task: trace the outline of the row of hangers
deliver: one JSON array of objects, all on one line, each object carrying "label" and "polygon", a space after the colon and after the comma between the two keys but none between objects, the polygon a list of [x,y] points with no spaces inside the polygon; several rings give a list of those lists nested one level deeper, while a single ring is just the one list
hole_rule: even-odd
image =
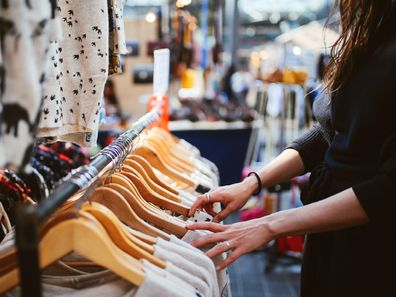
[{"label": "row of hangers", "polygon": [[[133,146],[133,150],[115,170],[111,169],[103,173],[90,189],[71,198],[48,220],[40,228],[40,242],[39,246],[40,268],[44,269],[70,253],[75,252],[86,258],[89,262],[67,263],[72,266],[102,266],[136,286],[142,283],[145,275],[142,264],[139,260],[146,259],[163,270],[167,264],[154,256],[154,246],[158,237],[170,241],[170,234],[182,237],[186,232],[186,218],[191,205],[199,194],[217,186],[218,179],[212,167],[204,162],[197,149],[184,141],[178,139],[165,130],[155,127],[142,134]],[[17,285],[19,281],[16,250],[12,249],[0,255],[0,294],[9,290]],[[85,200],[89,196],[89,203]]]}]

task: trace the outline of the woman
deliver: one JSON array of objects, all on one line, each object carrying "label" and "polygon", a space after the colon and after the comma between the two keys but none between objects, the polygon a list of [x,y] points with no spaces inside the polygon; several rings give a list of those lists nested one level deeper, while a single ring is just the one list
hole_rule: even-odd
[{"label": "woman", "polygon": [[[220,243],[206,253],[211,257],[226,251],[231,252],[226,261],[219,265],[218,269],[224,268],[243,255],[278,237],[296,234],[308,234],[303,257],[301,295],[318,297],[329,296],[395,296],[396,264],[396,224],[393,219],[396,211],[396,195],[393,190],[396,183],[396,31],[396,6],[392,0],[342,0],[338,3],[341,15],[342,34],[333,48],[330,63],[326,71],[325,80],[330,99],[324,96],[315,103],[314,111],[319,123],[305,135],[296,141],[278,157],[258,172],[260,183],[253,174],[240,183],[220,188],[201,198],[193,206],[189,214],[202,207],[214,215],[217,223],[227,217],[231,212],[241,208],[260,184],[266,187],[302,174],[311,170],[309,190],[302,195],[304,207],[285,211],[251,221],[229,225],[206,223],[190,225],[188,229],[207,229],[215,233],[194,242],[197,247],[211,243]],[[216,215],[211,207],[214,202],[224,203],[225,209]]]}]

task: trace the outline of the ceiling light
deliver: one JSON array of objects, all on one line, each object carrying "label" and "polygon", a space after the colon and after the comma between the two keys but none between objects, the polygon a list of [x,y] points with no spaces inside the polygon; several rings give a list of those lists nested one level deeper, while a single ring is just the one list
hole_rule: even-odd
[{"label": "ceiling light", "polygon": [[292,50],[294,55],[299,56],[300,56],[302,52],[300,47],[296,46],[294,46]]},{"label": "ceiling light", "polygon": [[178,8],[182,8],[191,4],[192,2],[192,0],[178,0],[176,1],[176,5]]},{"label": "ceiling light", "polygon": [[150,11],[147,13],[145,18],[148,23],[153,23],[155,22],[157,18],[156,14],[152,11]]}]

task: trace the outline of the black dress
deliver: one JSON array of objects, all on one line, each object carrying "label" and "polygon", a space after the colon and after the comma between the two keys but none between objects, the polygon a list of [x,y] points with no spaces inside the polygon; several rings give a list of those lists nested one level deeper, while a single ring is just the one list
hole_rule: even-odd
[{"label": "black dress", "polygon": [[329,105],[324,96],[315,105],[314,110],[319,122],[313,129],[290,146],[298,151],[303,160],[306,169],[311,172],[309,188],[302,196],[302,200],[306,204],[321,200],[352,187],[370,220],[370,224],[340,231],[322,233],[307,236],[303,259],[301,297],[307,297],[396,296],[396,72],[396,30],[391,34],[365,59],[360,60],[347,84],[332,99]]}]

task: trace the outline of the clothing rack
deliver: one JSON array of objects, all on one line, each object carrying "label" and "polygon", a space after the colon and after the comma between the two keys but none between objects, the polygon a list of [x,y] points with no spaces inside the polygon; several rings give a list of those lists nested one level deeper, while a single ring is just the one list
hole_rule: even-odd
[{"label": "clothing rack", "polygon": [[133,141],[140,135],[140,133],[154,122],[160,119],[161,112],[159,108],[156,108],[151,111],[139,119],[132,129],[128,130],[119,137],[110,145],[101,151],[90,164],[83,166],[72,172],[69,176],[62,180],[58,187],[55,188],[46,200],[39,204],[38,207],[33,206],[19,205],[16,217],[16,245],[17,249],[21,292],[22,297],[42,297],[41,278],[41,274],[39,264],[39,224],[43,222],[48,218],[65,202],[72,196],[82,190],[88,188],[94,181],[98,179],[102,170],[111,165],[111,169],[115,169],[117,165],[121,163],[130,152],[132,148]]}]

